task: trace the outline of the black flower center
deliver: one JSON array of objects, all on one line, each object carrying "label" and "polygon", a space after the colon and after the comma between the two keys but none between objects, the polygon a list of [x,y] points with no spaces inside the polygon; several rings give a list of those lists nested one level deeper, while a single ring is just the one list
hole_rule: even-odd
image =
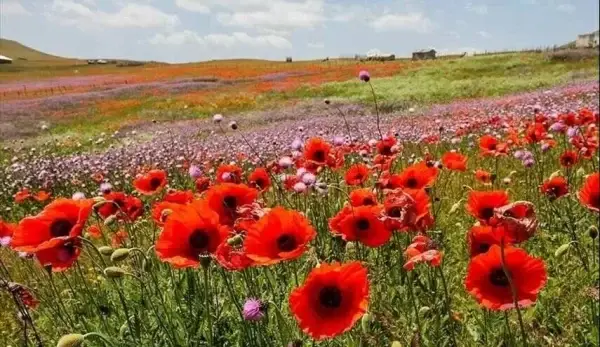
[{"label": "black flower center", "polygon": [[227,196],[223,199],[223,203],[225,207],[231,209],[235,209],[237,206],[237,201],[236,197],[232,196]]},{"label": "black flower center", "polygon": [[149,183],[152,190],[155,190],[159,188],[162,182],[160,178],[155,177],[151,179]]},{"label": "black flower center", "polygon": [[401,216],[401,208],[400,208],[396,206],[389,209],[388,214],[388,216],[395,218],[400,218]]},{"label": "black flower center", "polygon": [[69,235],[70,232],[73,226],[73,225],[69,220],[65,219],[58,219],[54,221],[53,221],[51,225],[50,226],[50,232],[53,238],[54,237],[61,237]]},{"label": "black flower center", "polygon": [[313,160],[317,162],[324,162],[325,160],[325,152],[321,150],[318,150],[314,152],[313,156]]},{"label": "black flower center", "polygon": [[363,201],[363,205],[375,205],[375,201],[371,198],[369,197],[370,198],[365,198]]},{"label": "black flower center", "polygon": [[497,146],[497,144],[493,143],[489,145],[488,148],[488,149],[494,151],[492,150],[496,150]]},{"label": "black flower center", "polygon": [[370,225],[370,224],[368,220],[363,218],[358,220],[357,219],[356,226],[359,231],[365,231],[369,229]]},{"label": "black flower center", "polygon": [[279,236],[277,240],[277,244],[278,248],[282,251],[287,252],[294,250],[297,246],[296,240],[294,236],[289,234],[284,234],[280,236]]},{"label": "black flower center", "polygon": [[496,286],[505,287],[509,286],[509,282],[507,277],[503,269],[501,268],[496,268],[490,273],[489,278],[490,282],[494,285]]},{"label": "black flower center", "polygon": [[487,220],[494,216],[494,208],[492,207],[485,207],[480,210],[480,214],[482,218]]},{"label": "black flower center", "polygon": [[326,308],[330,308],[332,309],[340,307],[342,300],[342,293],[337,287],[333,286],[328,286],[321,289],[319,295],[319,301],[322,306]]},{"label": "black flower center", "polygon": [[416,178],[412,177],[406,181],[406,186],[409,188],[416,188],[418,186],[418,182]]},{"label": "black flower center", "polygon": [[265,185],[265,181],[261,178],[259,178],[255,180],[255,182],[256,186],[262,189],[262,187],[263,189]]},{"label": "black flower center", "polygon": [[380,154],[381,153],[383,155],[390,155],[391,153],[391,147],[389,146],[386,146],[382,147]]},{"label": "black flower center", "polygon": [[481,254],[485,253],[489,250],[490,246],[489,244],[483,243],[481,244],[479,244],[477,249],[480,255]]},{"label": "black flower center", "polygon": [[209,244],[210,238],[208,234],[205,230],[199,229],[195,229],[189,237],[188,241],[190,246],[195,250],[202,250],[206,248]]}]

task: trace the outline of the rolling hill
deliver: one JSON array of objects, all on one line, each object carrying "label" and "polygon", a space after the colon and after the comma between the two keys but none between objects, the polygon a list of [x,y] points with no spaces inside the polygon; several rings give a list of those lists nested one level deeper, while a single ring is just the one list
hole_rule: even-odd
[{"label": "rolling hill", "polygon": [[0,54],[8,57],[13,59],[15,62],[19,60],[35,61],[56,62],[73,62],[78,59],[73,59],[56,56],[45,53],[34,49],[24,45],[16,41],[7,39],[0,38]]}]

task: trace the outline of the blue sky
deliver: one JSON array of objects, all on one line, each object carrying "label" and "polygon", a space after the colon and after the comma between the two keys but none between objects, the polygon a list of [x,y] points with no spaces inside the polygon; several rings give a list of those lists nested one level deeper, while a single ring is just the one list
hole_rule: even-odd
[{"label": "blue sky", "polygon": [[565,43],[575,39],[577,34],[598,30],[599,0],[593,0],[404,0],[129,0],[0,0],[0,37],[17,40],[31,47],[57,55],[84,58],[122,58],[182,62],[228,58],[253,58],[280,59],[289,56],[299,59],[345,56],[364,54],[372,50],[404,56],[417,49],[432,47],[444,53],[453,52],[528,48]]}]

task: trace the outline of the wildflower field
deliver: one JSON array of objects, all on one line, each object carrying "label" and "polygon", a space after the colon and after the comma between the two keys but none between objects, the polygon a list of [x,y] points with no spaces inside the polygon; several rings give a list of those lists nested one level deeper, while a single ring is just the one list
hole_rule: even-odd
[{"label": "wildflower field", "polygon": [[0,175],[0,346],[351,346],[598,346],[600,324],[598,233],[600,211],[598,59],[555,63],[531,53],[432,62],[306,63],[225,62],[203,65],[150,66],[139,69],[81,71],[76,79],[60,66],[44,77],[33,72],[0,72],[0,117],[3,134]]}]

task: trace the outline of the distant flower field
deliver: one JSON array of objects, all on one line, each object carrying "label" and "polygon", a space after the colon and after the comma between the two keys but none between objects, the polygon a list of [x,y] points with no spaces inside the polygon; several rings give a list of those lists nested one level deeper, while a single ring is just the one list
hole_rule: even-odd
[{"label": "distant flower field", "polygon": [[[130,141],[136,130],[107,134],[120,144],[91,153],[60,154],[56,144],[14,152],[0,171],[5,179],[0,180],[0,304],[0,342],[6,345],[93,346],[598,346],[599,300],[598,225],[600,213],[599,126],[598,81],[575,83],[528,93],[482,100],[459,101],[422,110],[409,109],[405,117],[382,114],[376,79],[394,72],[398,66],[355,71],[353,66],[324,74],[300,72],[238,73],[251,81],[225,85],[226,72],[215,82],[192,82],[225,84],[214,88],[244,88],[257,95],[306,83],[342,80],[350,70],[355,77],[353,88],[363,88],[373,109],[329,98],[311,105],[311,119],[291,110],[266,111],[253,120],[216,112],[211,118],[192,123],[159,124],[151,128],[149,141]],[[105,112],[136,105],[134,101],[109,98],[113,105],[99,105]],[[16,104],[34,100],[7,90]],[[198,91],[174,96],[196,101]],[[76,93],[107,93],[89,90]],[[143,83],[166,83],[147,79]]]}]

